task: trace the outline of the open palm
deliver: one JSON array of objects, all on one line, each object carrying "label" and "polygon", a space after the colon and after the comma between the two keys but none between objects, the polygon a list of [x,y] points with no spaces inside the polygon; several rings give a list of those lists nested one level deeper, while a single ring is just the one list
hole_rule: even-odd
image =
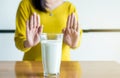
[{"label": "open palm", "polygon": [[27,22],[26,27],[26,36],[25,47],[31,47],[39,43],[40,39],[39,38],[40,34],[42,31],[42,26],[40,26],[40,19],[39,14],[38,16],[35,12],[33,15],[32,14],[30,18]]},{"label": "open palm", "polygon": [[71,48],[75,48],[76,47],[79,40],[79,26],[78,22],[75,17],[74,13],[73,13],[68,17],[67,24],[67,25],[65,29],[63,29],[64,37],[63,42],[64,40],[64,44],[65,43],[71,47]]}]

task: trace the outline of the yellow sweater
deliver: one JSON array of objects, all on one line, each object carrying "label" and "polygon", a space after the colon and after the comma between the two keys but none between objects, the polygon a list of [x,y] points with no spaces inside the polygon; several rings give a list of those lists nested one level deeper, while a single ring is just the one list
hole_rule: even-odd
[{"label": "yellow sweater", "polygon": [[[67,1],[62,4],[50,12],[49,10],[47,13],[43,12],[40,11],[35,9],[32,4],[31,1],[32,0],[22,0],[18,8],[16,18],[16,24],[15,39],[15,43],[17,48],[25,53],[24,56],[23,60],[31,60],[35,61],[37,60],[41,60],[41,47],[40,43],[33,47],[29,48],[24,48],[24,42],[26,39],[26,21],[29,19],[30,15],[34,13],[35,12],[40,15],[40,21],[43,26],[44,26],[43,28],[43,32],[46,33],[62,33],[62,29],[66,27],[66,24],[68,16],[69,15],[74,12],[76,13],[76,8],[71,3]],[[63,43],[62,50],[62,60],[67,61],[71,60],[70,59],[70,48],[67,44]],[[80,31],[80,36],[82,33],[82,31]],[[51,13],[54,15],[50,16],[50,14]]]}]

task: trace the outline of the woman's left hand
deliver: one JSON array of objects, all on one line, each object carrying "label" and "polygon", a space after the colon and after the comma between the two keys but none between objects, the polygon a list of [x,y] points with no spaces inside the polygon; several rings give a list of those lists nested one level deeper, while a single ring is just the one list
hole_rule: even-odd
[{"label": "woman's left hand", "polygon": [[65,29],[63,29],[64,36],[63,41],[65,43],[71,47],[71,48],[75,48],[77,46],[79,39],[79,25],[77,20],[73,12],[71,15],[70,14],[67,21],[67,25]]}]

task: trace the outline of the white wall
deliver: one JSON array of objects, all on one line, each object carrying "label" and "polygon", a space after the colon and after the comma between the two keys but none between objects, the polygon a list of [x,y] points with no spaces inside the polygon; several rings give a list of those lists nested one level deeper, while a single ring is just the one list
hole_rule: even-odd
[{"label": "white wall", "polygon": [[16,13],[18,6],[18,5],[21,0],[0,0],[0,29],[15,29],[15,19]]},{"label": "white wall", "polygon": [[79,18],[82,28],[87,29],[94,28],[92,29],[97,28],[120,28],[120,21],[119,23],[120,17],[120,0],[67,0],[70,1],[77,7]]},{"label": "white wall", "polygon": [[22,60],[23,54],[23,53],[18,50],[15,46],[14,39],[14,34],[1,34],[0,32],[0,61],[3,61],[10,60],[8,61],[13,60],[15,61],[16,60]]},{"label": "white wall", "polygon": [[119,56],[120,58],[120,33],[83,33],[83,37],[81,45],[78,49],[74,50],[71,51],[71,56],[73,60],[93,60],[95,61],[102,60],[106,61],[105,60],[107,61],[108,60],[114,60],[118,61],[120,60]]},{"label": "white wall", "polygon": [[[76,5],[78,12],[80,21],[82,29],[101,28],[120,28],[120,21],[119,23],[120,17],[120,11],[119,6],[120,8],[120,0],[68,0],[72,2]],[[83,36],[81,45],[78,49],[74,50],[71,50],[71,56],[72,60],[111,60],[116,60],[120,61],[120,47],[119,49],[120,43],[120,33],[83,33]],[[15,29],[15,16],[17,8],[18,5],[21,0],[0,0],[0,29]],[[22,60],[23,53],[16,49],[15,45],[14,44],[14,34],[1,34],[0,32],[0,61],[3,60]]]}]

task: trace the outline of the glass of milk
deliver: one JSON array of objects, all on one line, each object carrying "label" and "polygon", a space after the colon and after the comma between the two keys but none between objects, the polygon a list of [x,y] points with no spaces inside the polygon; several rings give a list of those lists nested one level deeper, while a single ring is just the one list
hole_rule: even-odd
[{"label": "glass of milk", "polygon": [[48,33],[42,33],[40,36],[41,46],[41,48],[42,52],[41,50],[42,54],[42,61],[44,72],[44,76],[58,76],[60,73],[60,68],[61,60],[62,48],[63,34],[54,34],[50,33],[52,34]]}]

